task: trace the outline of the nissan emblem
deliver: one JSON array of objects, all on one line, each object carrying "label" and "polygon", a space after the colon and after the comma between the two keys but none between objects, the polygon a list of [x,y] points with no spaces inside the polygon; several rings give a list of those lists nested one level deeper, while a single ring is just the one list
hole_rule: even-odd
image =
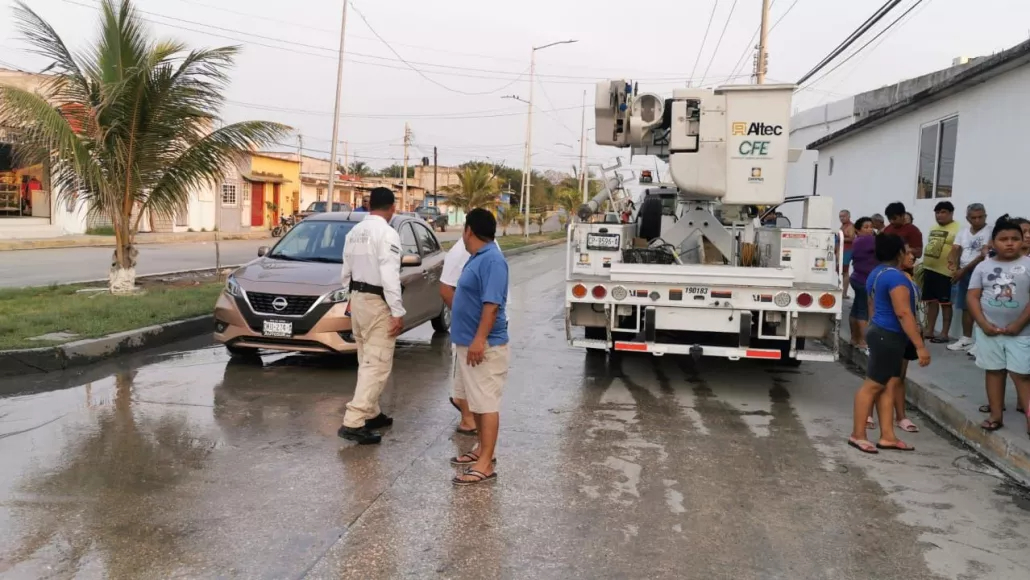
[{"label": "nissan emblem", "polygon": [[273,308],[277,311],[283,311],[288,306],[288,302],[285,298],[280,296],[275,298],[272,303]]}]

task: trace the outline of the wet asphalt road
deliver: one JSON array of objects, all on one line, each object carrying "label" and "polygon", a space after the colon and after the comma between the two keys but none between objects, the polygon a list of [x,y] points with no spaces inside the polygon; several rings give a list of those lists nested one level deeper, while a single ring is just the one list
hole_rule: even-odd
[{"label": "wet asphalt road", "polygon": [[334,436],[354,384],[354,363],[297,356],[269,356],[261,367],[232,363],[205,339],[74,375],[33,377],[0,385],[0,578],[459,578],[996,579],[1030,578],[1030,498],[967,449],[928,428],[909,438],[917,453],[864,456],[846,446],[851,399],[859,379],[841,366],[809,363],[796,370],[761,364],[624,356],[608,361],[565,347],[562,313],[562,252],[555,249],[512,258],[511,321],[514,359],[503,408],[497,482],[489,487],[453,488],[447,459],[473,442],[453,433],[457,417],[447,402],[451,370],[448,340],[420,328],[405,336],[382,407],[398,421],[378,447],[355,447]]}]

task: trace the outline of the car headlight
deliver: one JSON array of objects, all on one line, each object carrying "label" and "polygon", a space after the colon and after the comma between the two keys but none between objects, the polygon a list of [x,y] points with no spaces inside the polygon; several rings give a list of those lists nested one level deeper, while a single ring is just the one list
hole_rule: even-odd
[{"label": "car headlight", "polygon": [[324,300],[329,303],[339,303],[346,302],[349,297],[349,289],[342,288],[329,293]]},{"label": "car headlight", "polygon": [[227,279],[225,288],[225,292],[231,296],[236,297],[243,297],[243,291],[241,287],[234,277],[230,275]]}]

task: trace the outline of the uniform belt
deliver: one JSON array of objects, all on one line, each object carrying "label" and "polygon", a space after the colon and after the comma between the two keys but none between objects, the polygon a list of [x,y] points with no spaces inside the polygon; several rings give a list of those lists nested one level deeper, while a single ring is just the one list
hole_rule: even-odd
[{"label": "uniform belt", "polygon": [[372,294],[385,298],[385,295],[383,287],[356,281],[351,281],[349,290],[352,292],[358,292]]}]

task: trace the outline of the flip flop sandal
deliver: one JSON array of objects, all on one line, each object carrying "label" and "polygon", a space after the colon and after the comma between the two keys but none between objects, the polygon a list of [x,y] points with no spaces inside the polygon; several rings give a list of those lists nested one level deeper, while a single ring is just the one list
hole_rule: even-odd
[{"label": "flip flop sandal", "polygon": [[849,439],[848,444],[853,447],[864,453],[871,454],[878,454],[877,450],[872,443],[867,440],[861,440]]},{"label": "flip flop sandal", "polygon": [[[459,456],[450,458],[451,465],[458,467],[474,465],[479,459],[479,454],[474,452],[469,452]],[[496,464],[497,461],[496,457],[492,459],[492,464]],[[471,460],[463,461],[463,457],[473,458]]]},{"label": "flip flop sandal", "polygon": [[913,451],[916,449],[912,446],[902,441],[899,440],[893,444],[882,444],[878,442],[876,445],[877,449],[889,451]]},{"label": "flip flop sandal", "polygon": [[[990,406],[988,405],[983,405],[978,408],[979,413],[990,413]],[[1003,406],[1003,411],[1004,411],[1008,410],[1006,409],[1008,408]]]},{"label": "flip flop sandal", "polygon": [[981,428],[986,431],[991,432],[1001,429],[1004,425],[1002,421],[985,420],[981,425]]},{"label": "flip flop sandal", "polygon": [[[486,475],[476,470],[471,469],[467,469],[460,475],[453,478],[452,483],[456,486],[467,486],[490,482],[496,480],[498,476],[497,471],[489,475]],[[468,480],[462,479],[462,476],[472,476],[477,479]]]},{"label": "flip flop sandal", "polygon": [[950,343],[951,339],[950,338],[942,337],[935,337],[930,339],[930,342],[936,344],[941,344]]},{"label": "flip flop sandal", "polygon": [[478,435],[478,431],[476,428],[468,429],[463,429],[459,427],[455,429],[457,434],[463,435],[474,436]]},{"label": "flip flop sandal", "polygon": [[906,432],[911,433],[918,433],[920,429],[916,425],[909,420],[905,419],[896,423],[896,427]]}]

